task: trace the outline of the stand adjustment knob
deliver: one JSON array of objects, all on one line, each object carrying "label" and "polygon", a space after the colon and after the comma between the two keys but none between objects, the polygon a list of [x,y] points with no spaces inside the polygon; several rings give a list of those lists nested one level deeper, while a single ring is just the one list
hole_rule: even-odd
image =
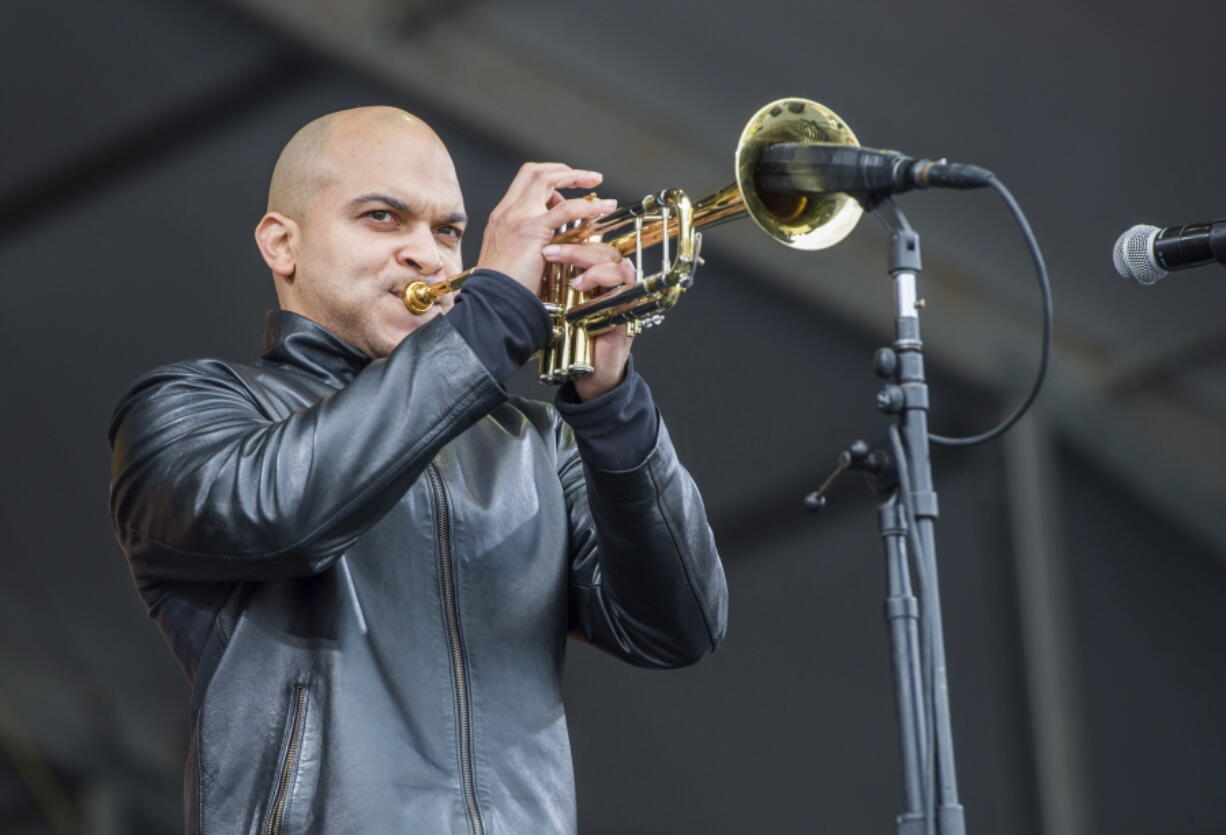
[{"label": "stand adjustment knob", "polygon": [[888,347],[878,348],[873,357],[873,369],[875,374],[884,379],[892,379],[896,378],[898,366],[898,360],[897,355],[893,349]]},{"label": "stand adjustment knob", "polygon": [[883,387],[877,394],[876,403],[878,409],[887,414],[896,414],[902,411],[905,404],[905,395],[901,387],[897,385],[891,384]]},{"label": "stand adjustment knob", "polygon": [[804,509],[815,515],[820,514],[827,504],[827,499],[825,495],[821,495],[817,490],[805,496],[803,503]]},{"label": "stand adjustment knob", "polygon": [[890,459],[884,450],[872,447],[863,440],[858,440],[852,443],[840,456],[839,463],[840,468],[861,470],[872,475],[878,475],[885,471],[890,465]]},{"label": "stand adjustment knob", "polygon": [[847,457],[847,465],[850,466],[861,464],[869,455],[871,451],[869,444],[862,440],[855,440],[844,453]]}]

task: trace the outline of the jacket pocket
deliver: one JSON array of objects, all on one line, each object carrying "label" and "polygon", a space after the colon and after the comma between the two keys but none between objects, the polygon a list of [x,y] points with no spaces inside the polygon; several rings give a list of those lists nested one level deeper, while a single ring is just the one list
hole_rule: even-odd
[{"label": "jacket pocket", "polygon": [[[307,787],[298,785],[304,771],[315,771],[318,764],[315,755],[307,750],[315,735],[310,732],[309,724],[311,708],[308,684],[299,682],[292,690],[277,770],[273,776],[272,794],[262,831],[263,835],[285,835],[292,832],[301,831],[297,825],[291,825],[291,813],[296,800],[302,806],[307,799],[300,796]],[[302,809],[304,814],[310,813],[308,809]],[[302,817],[294,813],[293,818]]]}]

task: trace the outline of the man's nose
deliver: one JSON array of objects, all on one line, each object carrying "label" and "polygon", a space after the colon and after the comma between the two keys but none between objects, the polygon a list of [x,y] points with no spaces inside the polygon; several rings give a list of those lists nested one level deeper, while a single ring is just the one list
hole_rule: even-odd
[{"label": "man's nose", "polygon": [[397,253],[397,259],[401,264],[412,267],[423,276],[434,274],[442,270],[444,263],[438,244],[431,230],[423,224],[415,228],[409,238],[402,243]]}]

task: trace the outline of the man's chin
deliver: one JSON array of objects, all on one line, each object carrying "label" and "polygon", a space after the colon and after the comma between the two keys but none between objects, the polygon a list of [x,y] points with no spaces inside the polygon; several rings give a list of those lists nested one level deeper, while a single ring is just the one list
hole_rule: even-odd
[{"label": "man's chin", "polygon": [[397,316],[397,321],[386,325],[370,347],[371,356],[376,359],[388,356],[407,337],[422,327],[437,316],[445,312],[437,306],[421,314],[409,314],[412,318],[407,320]]}]

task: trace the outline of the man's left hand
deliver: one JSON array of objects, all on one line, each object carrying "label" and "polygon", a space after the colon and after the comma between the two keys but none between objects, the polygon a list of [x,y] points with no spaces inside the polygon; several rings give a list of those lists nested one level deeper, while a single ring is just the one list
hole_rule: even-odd
[{"label": "man's left hand", "polygon": [[[611,289],[636,280],[634,265],[610,245],[592,242],[580,244],[554,244],[543,249],[546,261],[570,264],[584,270],[572,283],[578,290],[588,292],[602,287]],[[582,401],[589,401],[609,391],[622,381],[633,340],[627,333],[625,326],[618,326],[596,337],[592,342],[593,372],[574,380],[576,392]]]}]

